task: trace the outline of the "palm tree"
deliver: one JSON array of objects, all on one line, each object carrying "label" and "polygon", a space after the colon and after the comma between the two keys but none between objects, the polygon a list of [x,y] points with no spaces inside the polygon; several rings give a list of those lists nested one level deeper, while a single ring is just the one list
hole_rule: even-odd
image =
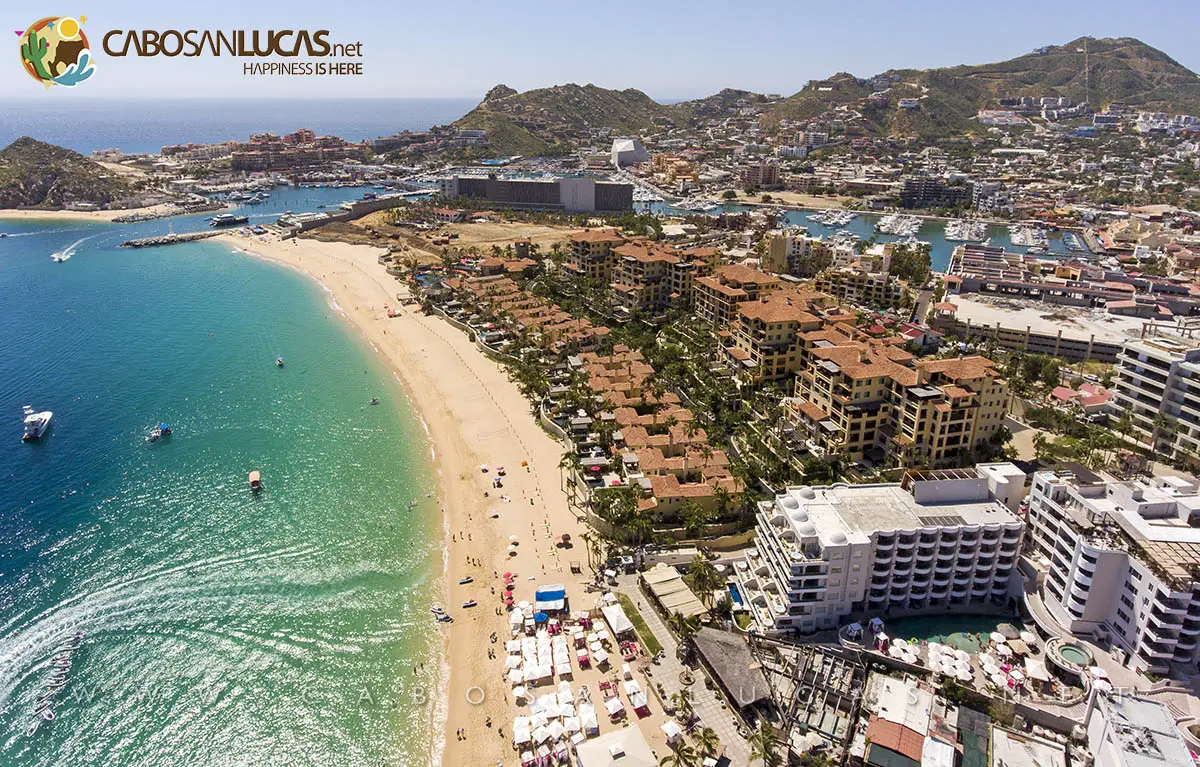
[{"label": "palm tree", "polygon": [[691,700],[691,693],[686,689],[682,689],[675,693],[671,694],[670,700],[676,710],[676,716],[681,722],[688,723],[694,718],[694,710]]},{"label": "palm tree", "polygon": [[684,741],[680,740],[670,745],[671,753],[660,760],[660,765],[667,767],[695,767],[699,762],[699,756],[695,748]]},{"label": "palm tree", "polygon": [[761,759],[764,767],[782,767],[783,759],[778,752],[778,741],[774,730],[765,720],[760,718],[758,728],[752,732],[748,739],[752,749],[751,759]]},{"label": "palm tree", "polygon": [[720,746],[720,741],[716,732],[710,727],[704,727],[697,730],[692,733],[694,740],[695,738],[697,748],[702,755],[706,757],[715,757]]},{"label": "palm tree", "polygon": [[721,577],[710,561],[701,554],[697,553],[689,566],[688,578],[693,589],[698,592],[699,598],[711,607],[713,591],[721,585]]}]

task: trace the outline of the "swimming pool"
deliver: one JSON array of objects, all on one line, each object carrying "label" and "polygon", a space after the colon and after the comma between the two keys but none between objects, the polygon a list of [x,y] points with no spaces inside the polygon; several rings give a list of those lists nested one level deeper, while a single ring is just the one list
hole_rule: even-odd
[{"label": "swimming pool", "polygon": [[738,587],[735,583],[729,583],[727,585],[730,596],[735,606],[740,607],[744,606],[744,603]]},{"label": "swimming pool", "polygon": [[1012,623],[1012,619],[1001,616],[944,615],[946,616],[926,616],[885,620],[885,631],[890,636],[902,638],[906,640],[912,639],[938,642],[972,653],[977,653],[987,645],[989,634],[995,630],[999,624],[1007,622]]}]

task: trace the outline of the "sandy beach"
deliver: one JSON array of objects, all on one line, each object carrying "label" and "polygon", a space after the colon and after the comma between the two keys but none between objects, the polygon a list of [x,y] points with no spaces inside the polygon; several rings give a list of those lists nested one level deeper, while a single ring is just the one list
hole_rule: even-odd
[{"label": "sandy beach", "polygon": [[[430,631],[443,631],[450,674],[443,764],[515,764],[510,727],[514,711],[507,681],[503,677],[504,643],[509,637],[507,614],[497,614],[504,583],[495,574],[516,573],[516,600],[532,599],[536,583],[565,583],[575,609],[589,609],[596,599],[582,590],[590,575],[582,535],[586,526],[571,513],[557,468],[564,446],[545,433],[531,414],[529,404],[499,365],[480,352],[466,335],[438,318],[424,316],[416,306],[404,307],[400,317],[388,318],[383,305],[398,306],[397,293],[406,290],[377,260],[383,249],[307,239],[285,241],[228,234],[218,238],[231,246],[297,268],[322,283],[353,324],[390,363],[428,429],[439,479],[446,541],[446,609],[456,620],[447,626],[430,621]],[[578,544],[568,550],[555,545],[555,537],[568,532]],[[496,467],[507,469],[502,490],[491,487]],[[513,537],[518,541],[518,553],[510,558],[505,551]],[[571,575],[570,561],[582,562],[582,574]],[[461,608],[466,599],[478,599],[477,607]],[[458,585],[468,575],[475,583]]]},{"label": "sandy beach", "polygon": [[136,208],[113,210],[81,211],[67,210],[15,209],[0,209],[0,219],[29,220],[63,220],[108,222],[118,217],[135,213],[156,213],[175,208],[165,205],[159,205],[142,208]]}]

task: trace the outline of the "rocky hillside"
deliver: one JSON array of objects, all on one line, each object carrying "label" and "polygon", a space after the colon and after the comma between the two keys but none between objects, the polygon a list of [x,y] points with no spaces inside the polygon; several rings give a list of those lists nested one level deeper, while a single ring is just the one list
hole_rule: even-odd
[{"label": "rocky hillside", "polygon": [[128,182],[79,153],[23,136],[0,151],[0,208],[28,207],[61,208],[70,203],[89,202],[103,204],[122,198],[131,192]]},{"label": "rocky hillside", "polygon": [[491,149],[494,153],[532,155],[567,148],[575,142],[587,139],[596,129],[607,128],[615,135],[644,133],[656,126],[669,126],[686,122],[689,112],[684,108],[659,104],[642,92],[634,89],[615,91],[591,85],[566,84],[519,93],[505,85],[495,86],[475,109],[454,123],[455,128],[488,130]]},{"label": "rocky hillside", "polygon": [[[1200,113],[1200,77],[1155,48],[1132,38],[1088,39],[1088,78],[1084,77],[1084,37],[1061,46],[1050,46],[1004,62],[926,70],[891,70],[868,79],[842,73],[825,80],[810,82],[805,88],[767,111],[762,122],[768,129],[785,119],[806,119],[833,112],[860,120],[868,132],[884,135],[914,134],[935,137],[981,129],[970,119],[980,108],[997,108],[1000,98],[1059,96],[1081,103],[1087,97],[1095,110],[1117,101],[1142,109],[1178,113]],[[917,108],[898,109],[899,99],[918,99]]]}]

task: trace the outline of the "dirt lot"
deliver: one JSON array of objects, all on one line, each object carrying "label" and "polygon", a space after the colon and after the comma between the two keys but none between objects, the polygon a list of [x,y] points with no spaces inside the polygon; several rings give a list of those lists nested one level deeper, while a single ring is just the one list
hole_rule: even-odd
[{"label": "dirt lot", "polygon": [[[859,202],[856,198],[843,196],[829,195],[818,196],[805,193],[784,191],[769,191],[764,193],[770,195],[772,201],[800,207],[825,209],[830,208],[842,209],[844,201]],[[739,194],[735,202],[761,202],[762,192],[747,196],[742,190],[735,190]],[[713,199],[723,199],[719,194]]]},{"label": "dirt lot", "polygon": [[389,246],[400,252],[414,257],[420,262],[439,263],[444,246],[432,244],[432,239],[443,239],[449,234],[458,234],[457,238],[451,240],[449,247],[464,250],[475,246],[482,253],[487,254],[494,244],[503,247],[525,238],[537,245],[542,254],[548,253],[555,242],[565,243],[569,237],[580,229],[513,222],[464,223],[444,225],[435,230],[421,231],[403,227],[396,227],[388,223],[387,212],[380,211],[349,222],[334,222],[309,231],[303,235],[318,240]]}]

